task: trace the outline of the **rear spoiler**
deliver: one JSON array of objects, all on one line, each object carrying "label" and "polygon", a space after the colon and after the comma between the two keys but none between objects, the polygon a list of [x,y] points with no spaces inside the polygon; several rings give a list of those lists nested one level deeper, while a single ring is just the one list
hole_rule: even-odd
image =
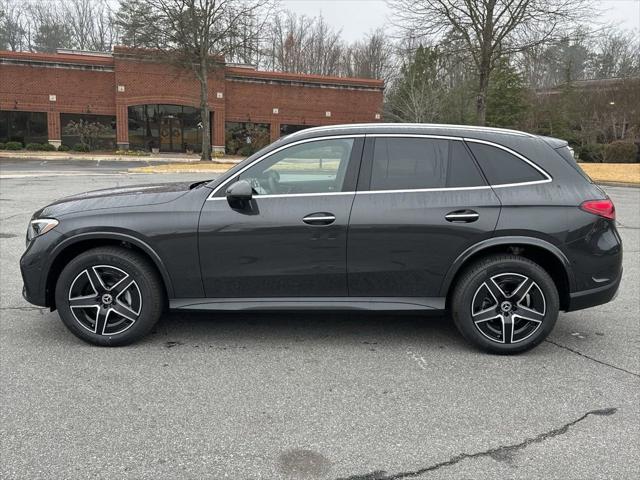
[{"label": "rear spoiler", "polygon": [[568,142],[565,140],[560,139],[552,137],[540,136],[541,139],[546,142],[549,146],[555,150],[568,146]]}]

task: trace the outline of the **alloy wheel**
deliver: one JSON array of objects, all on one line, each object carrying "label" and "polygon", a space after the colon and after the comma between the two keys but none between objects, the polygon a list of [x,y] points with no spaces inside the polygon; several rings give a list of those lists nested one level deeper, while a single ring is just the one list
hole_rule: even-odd
[{"label": "alloy wheel", "polygon": [[71,312],[76,321],[85,329],[95,334],[102,335],[113,335],[121,333],[128,329],[139,319],[142,308],[142,296],[137,283],[130,275],[121,269],[110,265],[95,265],[85,269],[76,276],[69,289],[68,300]]},{"label": "alloy wheel", "polygon": [[491,277],[480,285],[474,294],[471,307],[471,314],[475,326],[483,336],[494,342],[505,344],[521,342],[533,335],[540,327],[544,320],[546,312],[546,302],[544,294],[536,282],[528,276],[516,273],[502,273]]}]

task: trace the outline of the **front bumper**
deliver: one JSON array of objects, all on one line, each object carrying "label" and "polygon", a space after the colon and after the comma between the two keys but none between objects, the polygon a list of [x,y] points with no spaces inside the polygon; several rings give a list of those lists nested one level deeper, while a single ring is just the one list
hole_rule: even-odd
[{"label": "front bumper", "polygon": [[48,307],[47,277],[49,272],[49,263],[50,249],[53,242],[60,237],[60,233],[52,231],[40,237],[37,237],[30,242],[20,260],[20,268],[23,281],[23,289],[22,294],[26,301],[37,306]]},{"label": "front bumper", "polygon": [[620,268],[618,275],[613,281],[602,286],[587,290],[570,293],[568,307],[566,311],[572,311],[584,309],[606,303],[610,301],[616,297],[622,278],[622,268]]}]

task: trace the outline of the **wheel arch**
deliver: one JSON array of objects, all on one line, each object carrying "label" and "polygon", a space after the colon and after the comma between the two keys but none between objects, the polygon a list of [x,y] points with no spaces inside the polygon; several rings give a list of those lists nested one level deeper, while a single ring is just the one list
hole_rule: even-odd
[{"label": "wheel arch", "polygon": [[134,236],[116,232],[92,232],[75,235],[58,244],[52,252],[47,271],[45,290],[46,305],[52,309],[55,309],[55,286],[58,278],[64,267],[71,259],[84,252],[93,248],[104,246],[115,246],[132,249],[151,261],[162,278],[167,300],[173,297],[173,288],[169,274],[160,257],[148,244]]},{"label": "wheel arch", "polygon": [[558,247],[544,240],[535,237],[513,236],[507,236],[488,239],[473,246],[464,251],[454,262],[447,273],[442,285],[440,294],[447,299],[446,304],[448,309],[453,289],[461,275],[468,266],[480,259],[492,254],[509,253],[520,255],[533,261],[546,270],[554,281],[560,297],[560,310],[566,310],[569,306],[570,292],[574,290],[575,282],[569,259]]}]

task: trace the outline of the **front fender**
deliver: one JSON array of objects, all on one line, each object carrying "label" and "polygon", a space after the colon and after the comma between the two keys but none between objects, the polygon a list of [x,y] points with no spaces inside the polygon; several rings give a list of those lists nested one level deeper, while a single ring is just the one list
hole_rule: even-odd
[{"label": "front fender", "polygon": [[68,248],[77,243],[89,240],[112,240],[126,242],[131,244],[142,250],[153,262],[160,273],[170,298],[174,297],[174,291],[170,275],[161,258],[148,243],[137,237],[128,233],[112,231],[94,231],[90,232],[79,233],[69,236],[56,245],[51,251],[45,268],[47,272],[51,273],[51,268],[58,257]]}]

